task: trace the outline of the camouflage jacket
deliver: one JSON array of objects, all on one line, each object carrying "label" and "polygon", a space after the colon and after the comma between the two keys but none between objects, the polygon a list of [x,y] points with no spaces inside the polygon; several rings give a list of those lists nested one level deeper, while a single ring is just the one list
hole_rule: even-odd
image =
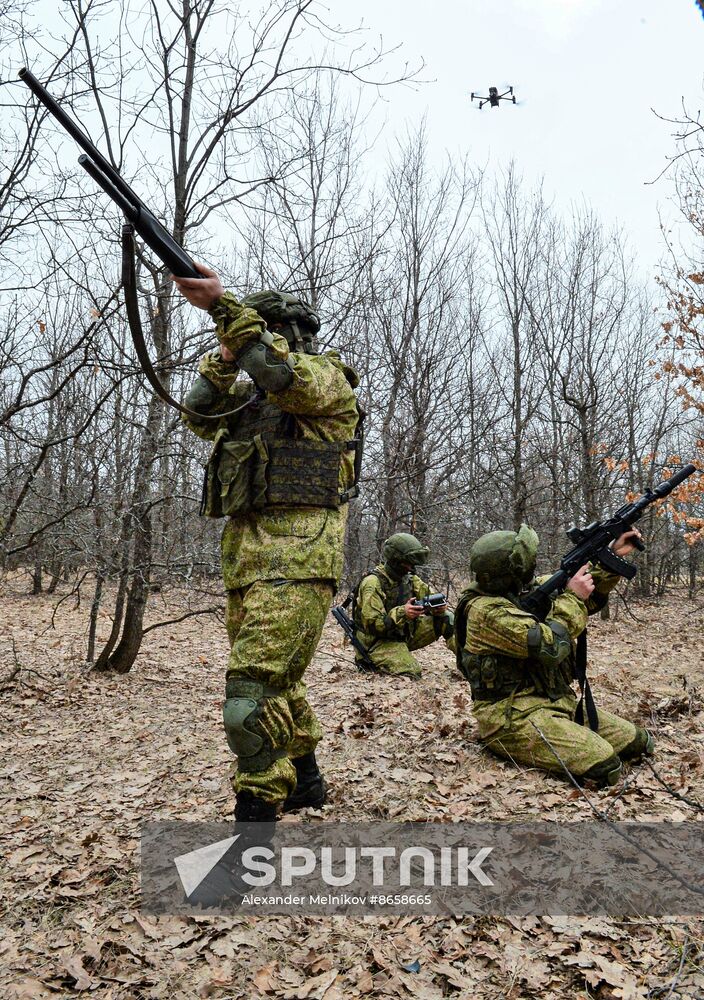
[{"label": "camouflage jacket", "polygon": [[[459,655],[462,672],[469,678],[475,700],[500,700],[514,693],[534,692],[554,700],[571,692],[573,656],[556,668],[550,676],[530,658],[527,632],[537,624],[535,617],[521,608],[507,596],[485,594],[475,583],[462,594],[460,604],[466,597],[466,637],[464,649]],[[590,567],[596,590],[585,603],[570,590],[563,591],[552,601],[552,609],[546,618],[562,623],[574,642],[584,630],[589,616],[603,607],[610,592],[621,578],[596,564]],[[539,623],[544,641],[549,644],[554,638],[548,625]],[[535,586],[549,578],[545,576],[535,581]]]},{"label": "camouflage jacket", "polygon": [[[369,574],[362,579],[356,591],[353,614],[355,624],[360,632],[360,639],[367,647],[376,640],[409,641],[415,627],[415,621],[406,618],[405,605],[410,598],[420,599],[432,593],[429,585],[416,575],[408,573],[398,580],[391,577],[384,565],[380,564]],[[452,615],[432,617],[437,637],[453,634]]]},{"label": "camouflage jacket", "polygon": [[[237,514],[226,521],[222,542],[222,564],[226,589],[237,589],[258,580],[289,580],[322,579],[338,583],[342,568],[344,535],[347,513],[346,504],[335,508],[280,504]],[[261,411],[288,416],[295,427],[295,438],[304,442],[347,442],[354,438],[360,416],[354,392],[360,378],[333,353],[324,355],[294,354],[293,382],[282,392],[266,394]],[[223,361],[219,350],[204,356],[199,367],[199,378],[188,396],[189,405],[213,415],[233,409],[254,395],[254,386],[233,363]],[[231,293],[225,293],[211,309],[219,341],[236,355],[258,339],[266,325],[257,312],[241,305]],[[187,426],[200,437],[216,443],[235,437],[246,416],[237,414],[219,421],[183,417]],[[342,449],[339,461],[339,493],[348,489],[354,478],[354,453]],[[283,361],[290,356],[286,339],[274,333],[272,349]],[[245,419],[252,421],[251,409]]]}]

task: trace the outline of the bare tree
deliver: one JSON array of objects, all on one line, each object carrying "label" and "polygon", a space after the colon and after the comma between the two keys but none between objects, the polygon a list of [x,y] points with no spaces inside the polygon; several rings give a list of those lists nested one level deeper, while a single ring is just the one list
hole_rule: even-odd
[{"label": "bare tree", "polygon": [[544,238],[547,208],[540,189],[527,198],[522,198],[520,177],[512,163],[501,181],[490,195],[483,216],[493,277],[495,322],[498,345],[490,351],[497,384],[501,386],[510,425],[510,438],[495,442],[496,467],[507,465],[511,473],[506,492],[512,499],[511,523],[516,529],[527,517],[529,502],[528,469],[530,450],[527,444],[528,430],[542,391],[539,368],[536,363],[535,340],[530,330],[531,312],[528,299],[536,287],[536,273],[540,267],[542,242]]},{"label": "bare tree", "polygon": [[[243,170],[261,129],[271,130],[291,89],[324,69],[362,82],[380,66],[384,53],[359,49],[339,61],[326,38],[331,34],[310,0],[281,0],[253,25],[209,0],[184,0],[176,7],[126,5],[118,10],[76,0],[71,9],[81,44],[82,64],[75,66],[74,93],[85,92],[74,108],[90,107],[87,119],[95,121],[107,156],[118,170],[126,163],[139,172],[140,188],[150,183],[154,207],[162,212],[176,241],[196,249],[206,241],[209,224],[270,178]],[[151,579],[154,533],[154,489],[173,426],[159,398],[149,398],[139,439],[121,536],[130,554],[121,569],[112,637],[96,662],[96,668],[126,672],[131,668],[140,646]],[[168,388],[170,377],[165,367],[182,349],[173,345],[175,303],[169,276],[163,265],[144,253],[140,255],[140,279],[148,301],[146,312],[155,355]],[[330,55],[301,59],[299,42],[312,34],[325,39]],[[100,47],[96,37],[117,16],[120,42]],[[148,156],[138,146],[151,131]],[[114,225],[114,215],[107,213],[108,226]]]},{"label": "bare tree", "polygon": [[369,388],[366,403],[370,411],[371,426],[368,442],[367,506],[374,520],[373,542],[377,545],[394,530],[413,530],[431,539],[443,533],[434,529],[452,502],[459,500],[457,472],[465,457],[452,446],[464,437],[467,369],[466,352],[473,338],[477,311],[462,308],[474,251],[469,229],[478,184],[465,163],[434,172],[428,162],[425,131],[423,127],[400,146],[387,178],[385,234],[382,242],[370,258],[364,296],[354,333],[361,364],[365,363]]}]

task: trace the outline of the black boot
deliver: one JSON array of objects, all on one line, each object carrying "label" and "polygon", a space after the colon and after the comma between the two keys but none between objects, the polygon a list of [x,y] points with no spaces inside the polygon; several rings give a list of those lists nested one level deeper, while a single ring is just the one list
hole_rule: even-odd
[{"label": "black boot", "polygon": [[276,823],[276,804],[266,802],[249,791],[245,790],[236,794],[235,809],[234,813],[235,823]]},{"label": "black boot", "polygon": [[257,797],[247,790],[236,794],[234,834],[237,839],[187,898],[190,904],[207,908],[219,908],[230,909],[239,907],[244,895],[253,889],[241,879],[244,872],[240,861],[243,851],[252,846],[267,846],[274,835],[277,807]]},{"label": "black boot", "polygon": [[297,782],[295,790],[285,801],[283,805],[283,812],[291,812],[305,807],[320,808],[326,800],[326,783],[319,770],[314,751],[300,757],[290,759],[297,772]]}]

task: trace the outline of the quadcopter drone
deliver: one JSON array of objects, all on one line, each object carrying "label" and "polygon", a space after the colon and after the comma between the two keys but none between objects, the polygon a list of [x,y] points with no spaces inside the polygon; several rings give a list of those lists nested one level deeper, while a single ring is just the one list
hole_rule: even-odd
[{"label": "quadcopter drone", "polygon": [[509,86],[507,90],[502,94],[498,94],[498,88],[493,86],[489,88],[489,97],[483,97],[473,92],[471,94],[471,100],[478,99],[479,103],[479,110],[481,110],[485,103],[489,103],[492,107],[499,107],[500,100],[506,100],[516,104],[516,98],[513,94],[513,87]]}]

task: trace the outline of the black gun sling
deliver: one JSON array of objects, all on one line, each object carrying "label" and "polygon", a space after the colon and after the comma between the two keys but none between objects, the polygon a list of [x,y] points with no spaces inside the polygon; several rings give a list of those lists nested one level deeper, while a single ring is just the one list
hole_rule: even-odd
[{"label": "black gun sling", "polygon": [[575,714],[575,722],[580,725],[584,725],[584,716],[585,708],[590,729],[597,733],[599,726],[598,715],[587,674],[587,637],[585,628],[577,638],[575,655],[574,674],[580,689],[580,699]]},{"label": "black gun sling", "polygon": [[241,406],[224,413],[212,414],[204,414],[193,410],[176,401],[168,392],[160,381],[152,365],[144,338],[137,295],[135,259],[134,228],[131,223],[125,223],[122,228],[122,283],[129,328],[140,364],[146,377],[156,394],[167,404],[181,412],[197,420],[221,420],[237,413],[250,404],[251,399]]}]

